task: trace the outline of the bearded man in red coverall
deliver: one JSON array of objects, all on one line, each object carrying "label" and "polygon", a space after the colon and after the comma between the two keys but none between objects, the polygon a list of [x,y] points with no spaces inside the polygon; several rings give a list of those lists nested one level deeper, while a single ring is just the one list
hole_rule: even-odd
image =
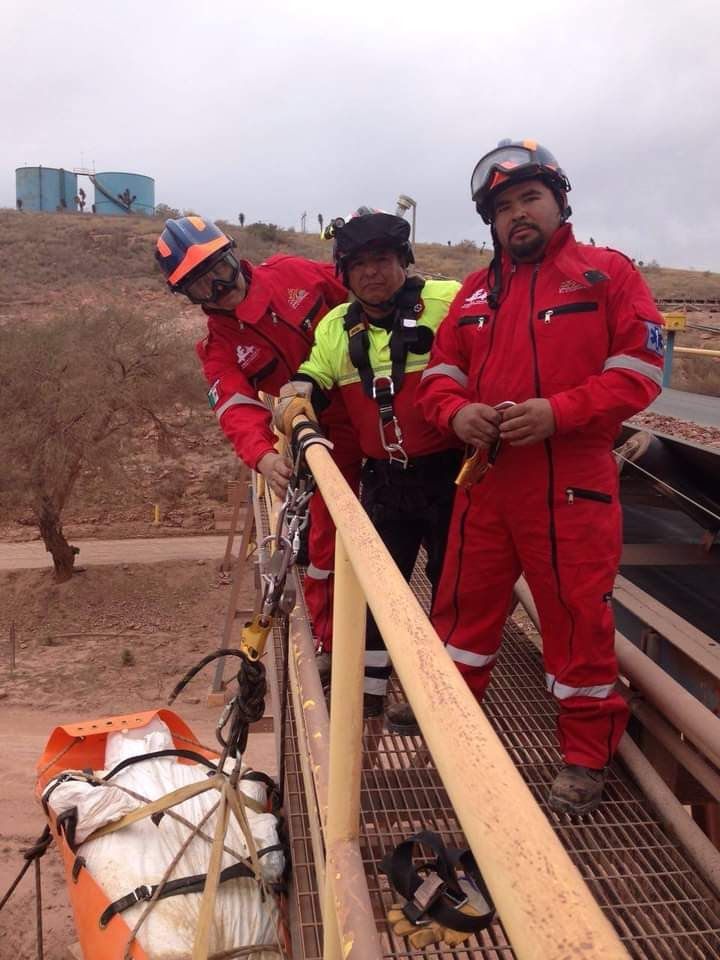
[{"label": "bearded man in red coverall", "polygon": [[468,276],[441,326],[418,395],[425,417],[438,428],[459,437],[485,461],[486,471],[473,485],[458,488],[444,567],[433,612],[433,623],[474,694],[481,700],[489,680],[516,579],[524,571],[540,614],[547,688],[557,700],[559,742],[565,765],[554,781],[548,802],[554,810],[577,815],[590,812],[600,803],[608,765],[627,723],[626,703],[615,689],[617,677],[611,596],[621,550],[621,515],[612,445],[623,420],[646,407],[659,393],[662,380],[662,319],[641,276],[624,254],[577,243],[569,226],[568,180],[550,152],[533,141],[503,142],[479,161],[472,176],[472,195],[481,216],[491,227],[496,253],[490,267]]},{"label": "bearded man in red coverall", "polygon": [[[310,353],[315,326],[327,312],[347,299],[347,290],[336,277],[333,265],[285,255],[274,256],[257,267],[233,255],[234,241],[211,222],[195,216],[168,220],[156,244],[156,258],[172,291],[182,293],[208,314],[208,336],[195,347],[210,387],[208,398],[220,425],[244,463],[261,473],[275,493],[282,496],[292,471],[288,461],[275,450],[276,437],[271,428],[271,412],[259,398],[259,390],[274,396]],[[329,650],[332,626],[332,573],[334,561],[334,527],[323,500],[318,493],[311,500],[310,562],[305,581],[305,595],[318,645]],[[341,399],[336,390],[321,420],[324,432],[334,444],[333,456],[350,483],[357,489],[361,457]]]}]

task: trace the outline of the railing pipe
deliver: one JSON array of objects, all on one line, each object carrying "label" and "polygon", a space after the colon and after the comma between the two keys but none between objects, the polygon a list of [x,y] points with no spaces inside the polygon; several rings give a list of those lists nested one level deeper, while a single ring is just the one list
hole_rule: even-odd
[{"label": "railing pipe", "polygon": [[675,834],[685,852],[704,879],[712,888],[716,895],[720,897],[720,853],[706,835],[687,813],[683,806],[641,751],[635,742],[626,734],[620,741],[618,755],[638,784],[643,793],[667,827]]},{"label": "railing pipe", "polygon": [[713,358],[720,358],[720,349],[701,348],[681,347],[675,346],[674,353],[678,355],[695,356],[705,356]]},{"label": "railing pipe", "polygon": [[[687,855],[716,894],[720,895],[720,853],[705,834],[690,817],[680,802],[630,737],[625,733],[619,744],[617,753],[663,822],[676,836]],[[540,626],[538,612],[526,581],[521,576],[515,586],[515,594],[540,634]],[[539,640],[535,645],[541,649]]]},{"label": "railing pipe", "polygon": [[698,782],[716,801],[720,803],[720,775],[708,764],[703,755],[681,737],[680,733],[666,721],[654,707],[632,695],[628,696],[628,705],[631,711],[643,725],[658,741]]},{"label": "railing pipe", "polygon": [[[627,960],[627,952],[560,843],[426,617],[357,500],[324,447],[309,446],[305,456],[333,518],[352,566],[386,643],[396,671],[413,708],[431,754],[486,881],[519,960]],[[353,767],[359,769],[360,679],[352,699],[356,710],[352,738],[358,748]],[[332,689],[331,724],[344,708]],[[332,785],[328,827],[335,817]],[[350,790],[344,782],[341,803],[346,807]],[[345,672],[334,647],[334,667]],[[363,644],[354,654],[356,671]],[[353,794],[359,794],[359,782],[354,782]],[[331,753],[338,748],[331,735]]]},{"label": "railing pipe", "polygon": [[324,959],[376,960],[383,955],[375,927],[373,910],[364,878],[364,869],[359,849],[360,798],[363,720],[362,712],[366,607],[365,597],[347,553],[343,537],[339,531],[336,535],[330,727],[329,779],[326,836],[326,877],[323,914],[326,918],[332,913],[337,919],[337,930],[324,926]]},{"label": "railing pipe", "polygon": [[[720,719],[670,676],[657,664],[616,630],[615,637],[615,647],[620,673],[628,678],[632,685],[643,693],[675,727],[681,731],[713,764],[720,767]],[[539,615],[527,583],[522,576],[515,585],[514,593],[540,632]]]}]

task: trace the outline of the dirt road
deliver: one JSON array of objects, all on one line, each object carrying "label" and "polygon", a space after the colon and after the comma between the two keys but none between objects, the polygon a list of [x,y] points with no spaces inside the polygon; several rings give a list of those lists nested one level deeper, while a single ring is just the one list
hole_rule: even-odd
[{"label": "dirt road", "polygon": [[[102,564],[147,563],[174,560],[213,560],[223,557],[226,543],[226,535],[209,535],[207,536],[130,539],[110,540],[72,540],[81,550],[76,563],[81,566]],[[52,566],[52,561],[41,541],[20,543],[0,543],[0,570],[40,569]]]}]

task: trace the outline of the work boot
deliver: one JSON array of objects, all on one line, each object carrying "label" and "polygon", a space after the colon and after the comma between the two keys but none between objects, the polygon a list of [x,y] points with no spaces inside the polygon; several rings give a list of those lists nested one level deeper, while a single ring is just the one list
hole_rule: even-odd
[{"label": "work boot", "polygon": [[549,806],[557,812],[573,815],[583,815],[591,812],[597,808],[601,801],[603,789],[606,781],[607,773],[606,769],[593,769],[578,765],[569,764],[562,769],[553,782],[549,796]]},{"label": "work boot", "polygon": [[321,686],[326,687],[330,684],[331,674],[331,652],[321,651],[315,655],[315,663],[318,670]]},{"label": "work boot", "polygon": [[367,719],[380,716],[383,714],[385,707],[385,696],[377,694],[364,693],[363,698],[363,718]]},{"label": "work boot", "polygon": [[387,711],[386,722],[386,726],[389,731],[398,734],[406,736],[420,736],[420,730],[413,711],[410,705],[407,702],[401,701],[391,705]]}]

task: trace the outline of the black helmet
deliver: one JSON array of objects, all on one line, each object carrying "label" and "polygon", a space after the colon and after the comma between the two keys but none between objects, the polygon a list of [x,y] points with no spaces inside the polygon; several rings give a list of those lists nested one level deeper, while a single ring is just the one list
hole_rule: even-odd
[{"label": "black helmet", "polygon": [[569,180],[550,151],[533,140],[513,141],[501,140],[497,147],[483,156],[477,164],[471,178],[471,194],[477,210],[487,224],[493,221],[493,201],[497,194],[507,187],[526,179],[540,178],[555,193],[564,221],[570,216],[571,210],[567,203],[567,193],[571,188]]},{"label": "black helmet", "polygon": [[409,240],[410,234],[410,225],[402,218],[389,213],[377,212],[360,213],[341,223],[339,218],[334,221],[334,233],[333,258],[336,265],[336,272],[346,277],[347,268],[351,259],[362,251],[373,248],[387,248],[397,250],[406,267],[415,260]]}]

